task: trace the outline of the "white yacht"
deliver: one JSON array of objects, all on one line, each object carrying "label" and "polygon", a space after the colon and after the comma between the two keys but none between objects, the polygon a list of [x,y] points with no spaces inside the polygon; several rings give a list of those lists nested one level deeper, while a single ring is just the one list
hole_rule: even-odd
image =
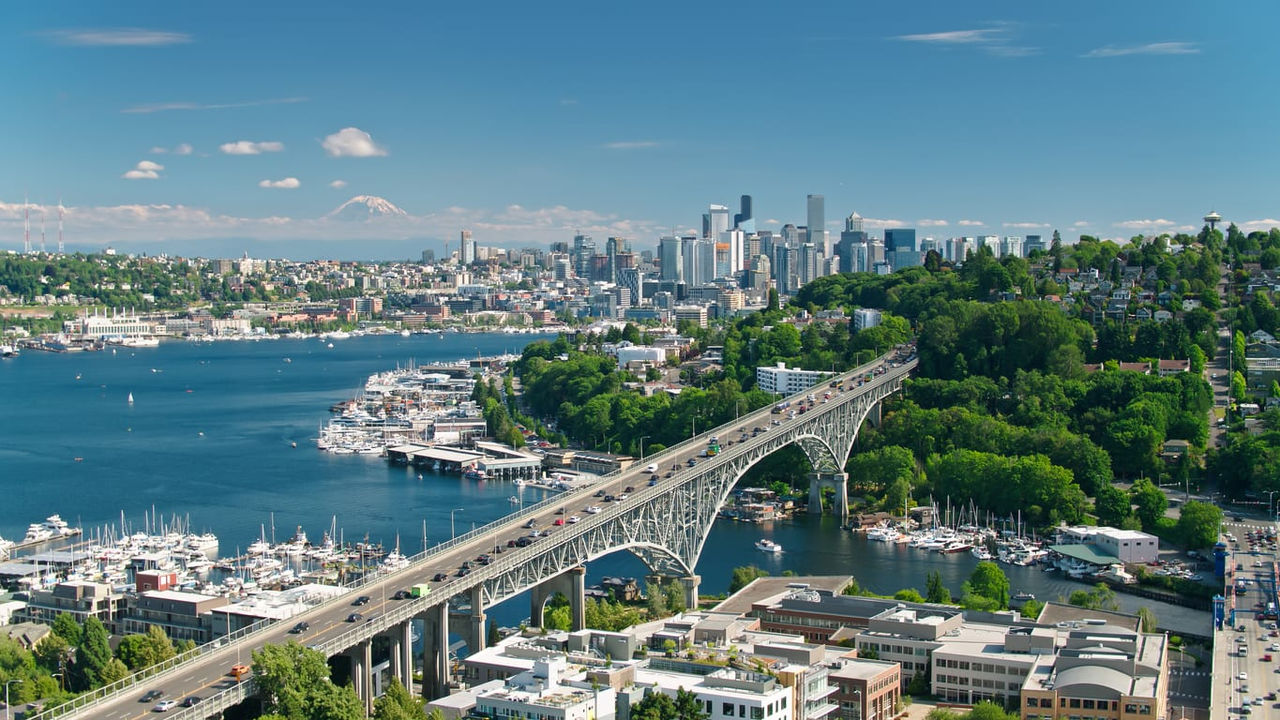
[{"label": "white yacht", "polygon": [[48,517],[43,523],[44,527],[50,531],[54,537],[65,537],[76,533],[57,513]]},{"label": "white yacht", "polygon": [[770,540],[762,538],[756,541],[755,546],[758,550],[770,553],[780,553],[784,551],[781,545]]},{"label": "white yacht", "polygon": [[43,542],[52,539],[54,535],[43,523],[34,523],[29,525],[27,532],[22,541],[23,544]]},{"label": "white yacht", "polygon": [[901,535],[898,530],[889,526],[885,525],[875,527],[867,531],[866,537],[870,540],[889,543],[896,542]]}]

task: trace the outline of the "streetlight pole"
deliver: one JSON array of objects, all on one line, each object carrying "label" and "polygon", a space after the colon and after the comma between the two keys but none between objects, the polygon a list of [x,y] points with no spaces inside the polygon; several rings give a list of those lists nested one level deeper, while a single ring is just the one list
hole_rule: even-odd
[{"label": "streetlight pole", "polygon": [[23,678],[16,678],[9,680],[4,683],[5,699],[6,720],[12,720],[12,715],[9,697],[9,686],[16,682],[22,682]]},{"label": "streetlight pole", "polygon": [[1269,519],[1274,516],[1272,502],[1273,496],[1279,491],[1275,490],[1268,490],[1264,491],[1268,496],[1268,517]]},{"label": "streetlight pole", "polygon": [[856,720],[863,720],[864,716],[862,709],[862,703],[863,697],[862,693],[860,689],[853,689],[852,692],[858,696],[857,711],[857,716]]},{"label": "streetlight pole", "polygon": [[450,510],[450,519],[451,535],[451,539],[457,536],[456,535],[454,520],[454,514],[459,511],[461,511],[465,508],[456,508]]},{"label": "streetlight pole", "polygon": [[650,437],[646,435],[642,435],[640,438],[639,448],[640,462],[643,462],[644,456],[644,441]]}]

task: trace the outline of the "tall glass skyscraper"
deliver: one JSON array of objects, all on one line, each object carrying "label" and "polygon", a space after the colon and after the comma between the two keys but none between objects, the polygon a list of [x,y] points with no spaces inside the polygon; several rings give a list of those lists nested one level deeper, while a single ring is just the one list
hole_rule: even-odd
[{"label": "tall glass skyscraper", "polygon": [[831,249],[825,231],[825,200],[823,195],[809,194],[807,198],[807,223],[809,235],[808,239],[817,247],[821,247],[825,257],[831,257]]}]

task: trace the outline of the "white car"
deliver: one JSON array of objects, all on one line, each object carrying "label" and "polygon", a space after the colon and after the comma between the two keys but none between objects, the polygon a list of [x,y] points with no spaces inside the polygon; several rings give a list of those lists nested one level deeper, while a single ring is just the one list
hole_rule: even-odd
[{"label": "white car", "polygon": [[566,521],[567,523],[572,524],[579,522],[581,519],[578,515],[574,515],[567,518]]},{"label": "white car", "polygon": [[1240,672],[1237,677],[1238,680],[1242,681],[1246,681],[1248,680],[1248,676],[1247,672]]},{"label": "white car", "polygon": [[154,712],[166,712],[177,706],[177,702],[173,700],[161,700],[153,709]]}]

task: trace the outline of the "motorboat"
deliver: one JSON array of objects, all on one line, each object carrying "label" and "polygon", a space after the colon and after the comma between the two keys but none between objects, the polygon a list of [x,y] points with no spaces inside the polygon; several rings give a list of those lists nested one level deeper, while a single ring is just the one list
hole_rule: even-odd
[{"label": "motorboat", "polygon": [[784,551],[781,545],[770,540],[762,538],[756,541],[755,545],[756,549],[770,553],[780,553]]}]

